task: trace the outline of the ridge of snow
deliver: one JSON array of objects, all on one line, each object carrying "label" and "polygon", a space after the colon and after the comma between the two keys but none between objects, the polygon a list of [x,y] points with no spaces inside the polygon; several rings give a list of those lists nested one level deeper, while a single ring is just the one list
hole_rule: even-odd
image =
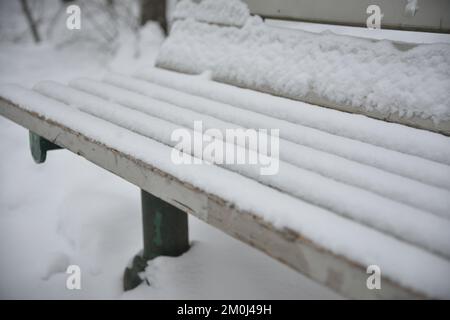
[{"label": "ridge of snow", "polygon": [[[338,182],[302,168],[280,161],[278,174],[271,176],[264,176],[259,173],[260,165],[229,165],[224,163],[219,166],[240,174],[287,193],[307,202],[327,209],[393,235],[396,237],[450,257],[450,235],[448,231],[450,227],[450,204],[447,190],[437,202],[442,203],[443,207],[439,217],[417,209],[377,195],[362,189]],[[166,120],[128,108],[103,98],[52,82],[41,82],[35,88],[38,92],[72,106],[78,107],[83,111],[175,148],[178,142],[171,140],[171,133],[181,127],[171,120]],[[246,148],[224,141],[225,147],[229,150]],[[202,133],[194,132],[190,129],[184,128],[188,130],[194,139],[202,139]],[[202,157],[195,150],[183,151],[197,157]],[[164,103],[153,102],[160,108],[171,107]],[[183,110],[178,110],[179,116],[188,113]],[[207,158],[207,162],[214,163],[214,158]],[[249,154],[256,152],[248,149]]]},{"label": "ridge of snow", "polygon": [[215,194],[236,204],[238,208],[259,214],[277,227],[288,226],[318,244],[338,255],[342,255],[363,265],[370,265],[376,262],[387,278],[394,279],[405,286],[434,297],[446,298],[450,297],[450,285],[442,278],[450,273],[450,262],[447,260],[388,236],[382,233],[349,220],[328,211],[306,203],[233,172],[214,166],[202,166],[200,170],[196,165],[177,166],[170,161],[171,148],[152,139],[147,138],[69,106],[32,91],[15,86],[0,86],[0,94],[7,99],[13,101],[25,109],[38,113],[46,118],[68,126],[72,129],[121,151],[127,153],[201,189]]},{"label": "ridge of snow", "polygon": [[[195,120],[202,119],[204,128],[214,128],[223,131],[230,128],[248,128],[251,119],[256,120],[261,117],[264,122],[259,125],[253,125],[249,128],[277,128],[284,132],[295,129],[295,125],[236,108],[232,109],[225,105],[207,99],[186,94],[139,80],[113,75],[109,75],[105,80],[110,80],[113,85],[87,79],[78,79],[70,82],[70,86],[125,106],[192,129]],[[450,201],[449,187],[445,190],[438,188],[389,172],[326,152],[280,138],[280,159],[296,166],[319,173],[324,176],[358,187],[369,190],[382,196],[432,212],[447,212],[450,207],[444,203]],[[450,167],[441,166],[440,171],[440,177],[446,177],[450,180]],[[219,113],[210,113],[211,109],[219,110],[235,117],[228,117],[228,121],[222,119]],[[421,166],[419,171],[430,172],[430,165],[434,166],[434,162],[425,162],[428,166]],[[402,158],[402,163],[409,161],[406,155],[396,154]],[[373,154],[375,150],[367,153]]]},{"label": "ridge of snow", "polygon": [[374,41],[329,33],[314,34],[299,30],[294,31],[272,28],[263,23],[259,17],[255,16],[248,19],[243,28],[227,27],[203,23],[190,19],[176,21],[169,37],[163,44],[157,58],[156,65],[163,68],[194,74],[200,74],[206,71],[211,72],[212,78],[219,81],[304,101],[324,100],[331,104],[353,108],[365,112],[371,112],[383,116],[396,116],[407,119],[416,118],[436,124],[450,121],[450,44],[424,44],[405,50],[398,49],[391,41]]},{"label": "ridge of snow", "polygon": [[217,101],[240,108],[257,112],[271,117],[288,121],[335,135],[352,139],[389,149],[435,161],[443,164],[450,165],[450,137],[435,133],[370,118],[361,115],[353,114],[327,108],[318,107],[313,105],[252,90],[237,87],[213,81],[206,80],[201,77],[189,75],[157,68],[146,70],[140,70],[136,76],[150,82]]},{"label": "ridge of snow", "polygon": [[250,12],[246,4],[239,0],[204,0],[200,2],[196,2],[189,0],[182,0],[177,5],[173,14],[173,19],[194,19],[198,21],[223,25],[228,25],[242,27],[250,16]]}]

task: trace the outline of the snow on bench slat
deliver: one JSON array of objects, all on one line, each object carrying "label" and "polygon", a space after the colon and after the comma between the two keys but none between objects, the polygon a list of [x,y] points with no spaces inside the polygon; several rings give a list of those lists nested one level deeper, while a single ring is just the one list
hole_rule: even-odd
[{"label": "snow on bench slat", "polygon": [[200,77],[182,74],[157,68],[138,72],[139,77],[154,83],[228,104],[245,109],[251,110],[274,117],[314,128],[337,135],[366,142],[375,145],[428,159],[450,165],[450,138],[442,135],[369,118],[361,115],[350,114],[335,110],[315,106],[300,102],[255,91],[206,80]]},{"label": "snow on bench slat", "polygon": [[337,155],[341,157],[378,168],[396,174],[432,185],[450,190],[450,167],[446,165],[382,148],[347,138],[338,136],[307,127],[239,108],[226,104],[216,102],[212,100],[185,93],[150,83],[132,79],[128,77],[110,74],[103,79],[108,83],[124,88],[164,101],[227,121],[249,128],[284,128],[280,132],[281,138],[318,150]]},{"label": "snow on bench slat", "polygon": [[[299,167],[319,173],[323,175],[348,184],[372,191],[388,198],[428,211],[447,217],[450,210],[450,191],[426,185],[422,183],[393,174],[330,154],[299,145],[280,138],[280,159]],[[110,101],[117,102],[128,107],[194,130],[194,121],[202,120],[204,129],[214,128],[220,130],[225,138],[227,129],[242,128],[238,125],[170,104],[162,102],[134,92],[96,81],[87,79],[80,79],[69,82],[71,86]],[[188,101],[190,97],[181,93],[183,101]],[[198,101],[192,101],[195,105],[199,105]],[[177,95],[175,91],[170,95]],[[208,100],[202,102],[208,104]],[[280,128],[282,132],[285,128]]]},{"label": "snow on bench slat", "polygon": [[134,157],[200,189],[216,195],[234,204],[241,210],[248,211],[258,215],[278,228],[289,227],[305,238],[324,248],[364,266],[376,263],[383,271],[384,277],[395,280],[403,286],[436,298],[450,298],[450,284],[444,280],[450,272],[450,262],[437,256],[372,229],[349,220],[323,209],[306,203],[230,171],[214,166],[203,166],[193,165],[177,166],[170,161],[171,148],[165,145],[73,108],[37,93],[17,86],[0,86],[1,96],[27,110],[38,113],[47,119],[54,121],[95,140]]},{"label": "snow on bench slat", "polygon": [[243,26],[246,22],[250,14],[250,12],[246,4],[245,4],[239,0],[227,0],[223,1],[213,0],[204,0],[199,3],[196,3],[189,0],[183,0],[178,2],[173,14],[173,19],[180,19],[191,18],[199,21],[224,25]]},{"label": "snow on bench slat", "polygon": [[170,37],[163,43],[156,61],[157,66],[186,73],[199,74],[208,70],[214,80],[311,103],[324,105],[365,114],[369,113],[381,119],[389,118],[398,121],[410,122],[450,134],[450,44],[438,44],[418,45],[411,49],[401,48],[387,40],[377,41],[327,33],[316,34],[298,30],[285,30],[268,27],[259,17],[249,17],[244,27],[240,28],[219,26],[200,22],[190,19],[176,21],[171,30]]},{"label": "snow on bench slat", "polygon": [[[264,184],[285,192],[311,203],[328,209],[332,211],[351,218],[432,251],[438,252],[450,259],[450,221],[417,209],[376,195],[367,191],[343,184],[281,161],[279,171],[276,175],[260,175],[260,165],[230,165],[225,163],[218,165],[259,181]],[[171,140],[171,134],[181,126],[171,122],[163,120],[80,91],[52,82],[43,82],[36,85],[34,89],[41,93],[96,116],[153,139],[172,147],[176,147],[179,142]],[[193,139],[201,139],[201,133],[189,131]],[[226,144],[232,150],[233,144]],[[207,160],[213,163],[213,158]],[[199,158],[203,150],[200,150]],[[182,109],[178,112],[184,113]]]}]

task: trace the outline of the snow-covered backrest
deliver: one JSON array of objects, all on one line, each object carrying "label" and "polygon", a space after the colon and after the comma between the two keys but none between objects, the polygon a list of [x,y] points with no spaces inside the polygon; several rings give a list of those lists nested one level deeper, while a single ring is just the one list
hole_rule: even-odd
[{"label": "snow-covered backrest", "polygon": [[258,16],[252,16],[246,4],[238,0],[205,0],[198,2],[183,0],[177,5],[174,15],[175,20],[169,36],[162,46],[156,61],[158,67],[191,74],[207,73],[213,80],[322,106],[365,115],[450,135],[450,44],[421,45],[401,47],[390,41],[377,41],[333,34],[328,32],[318,34],[299,30],[292,30],[270,27]]},{"label": "snow-covered backrest", "polygon": [[379,10],[382,15],[381,24],[382,29],[408,30],[415,31],[450,33],[450,1],[446,0],[293,0],[242,0],[247,3],[252,13],[265,17],[280,19],[305,21],[333,25],[341,25],[366,27],[368,17]]}]

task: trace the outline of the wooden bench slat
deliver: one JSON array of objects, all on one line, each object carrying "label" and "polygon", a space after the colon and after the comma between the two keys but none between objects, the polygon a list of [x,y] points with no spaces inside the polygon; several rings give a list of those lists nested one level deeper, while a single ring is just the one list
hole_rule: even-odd
[{"label": "wooden bench slat", "polygon": [[[377,41],[328,33],[320,34],[297,30],[287,30],[268,26],[258,17],[249,17],[243,28],[221,26],[190,19],[175,21],[170,36],[161,47],[156,60],[157,67],[188,74],[208,73],[211,78],[222,83],[267,93],[276,96],[288,98],[328,108],[366,116],[377,119],[450,135],[450,82],[443,80],[448,78],[450,48],[449,44],[432,44],[413,47],[391,43],[387,40]],[[401,141],[400,137],[390,137],[389,141],[377,140],[380,145]],[[338,130],[345,132],[346,126]],[[322,119],[323,124],[329,124],[326,120]],[[378,137],[376,131],[372,139]],[[337,129],[332,126],[327,130]]]},{"label": "wooden bench slat", "polygon": [[[114,136],[119,127],[34,93],[30,99],[28,90],[17,92],[8,88],[7,97],[23,107],[3,101],[0,109],[2,114],[56,143],[77,153],[180,208],[201,218],[230,234],[255,246],[316,280],[328,285],[348,296],[366,297],[380,294],[386,297],[414,296],[414,291],[430,296],[442,297],[448,295],[449,288],[440,281],[440,275],[450,272],[450,263],[446,260],[322,209],[310,205],[243,177],[214,166],[204,167],[201,171],[183,167],[183,174],[161,159],[169,157],[170,148],[121,128],[119,136]],[[374,258],[379,261],[386,277],[384,289],[379,293],[365,289],[365,264]],[[289,221],[290,231],[282,227],[274,227],[274,221],[283,221],[286,217]],[[195,184],[180,180],[180,175],[185,179],[190,175]],[[396,254],[392,256],[385,249],[402,252],[401,257]],[[273,204],[269,206],[260,204],[263,198],[266,202],[270,199]],[[241,199],[240,187],[246,189],[246,197]],[[410,261],[420,261],[411,268]],[[360,239],[360,243],[355,243],[354,237]],[[128,145],[126,141],[133,141],[133,145]],[[211,179],[218,180],[211,185]]]},{"label": "wooden bench slat", "polygon": [[[218,128],[223,134],[227,129],[238,128],[282,128],[282,132],[295,130],[298,125],[232,107],[228,110],[230,106],[222,104],[203,98],[181,93],[164,87],[155,87],[144,82],[123,77],[119,77],[119,81],[113,85],[87,79],[82,79],[71,81],[71,86],[102,98],[165,120],[193,129],[195,121],[201,119],[205,128]],[[420,208],[426,211],[434,212],[434,208],[446,201],[450,196],[448,187],[444,190],[422,183],[351,160],[346,159],[327,152],[304,146],[284,139],[280,139],[280,159],[295,166],[318,173],[324,176],[370,191],[388,198]],[[205,114],[213,107],[225,114],[233,113],[235,118],[245,121],[238,124],[223,120],[219,117],[212,116]],[[258,116],[267,120],[258,126],[249,127],[244,125],[252,122]],[[440,178],[445,170],[445,166],[438,166],[440,170]],[[444,204],[441,212],[448,212],[447,208]],[[425,163],[434,166],[434,162],[424,161]],[[125,90],[122,82],[129,84]],[[421,170],[427,171],[428,167],[422,167]],[[450,181],[450,166],[448,176]]]},{"label": "wooden bench slat", "polygon": [[[274,176],[262,175],[258,172],[259,166],[246,166],[219,164],[219,166],[248,177],[266,185],[318,206],[325,208],[355,220],[431,251],[435,251],[450,259],[450,218],[446,202],[450,195],[447,191],[441,191],[445,194],[439,194],[439,189],[428,191],[428,197],[436,197],[435,201],[442,204],[442,214],[444,218],[426,212],[376,195],[363,189],[352,187],[281,161],[279,172]],[[78,106],[83,111],[172,147],[176,147],[177,142],[171,140],[171,133],[180,128],[178,124],[145,114],[111,102],[110,96],[106,100],[58,84],[48,82],[34,86],[39,92],[70,105]],[[194,140],[202,138],[201,134],[190,131]],[[132,96],[130,92],[121,92],[124,98]],[[183,115],[184,109],[178,109],[178,114]],[[376,209],[372,203],[377,203]],[[159,108],[170,107],[166,105]],[[201,116],[196,120],[202,120]]]},{"label": "wooden bench slat", "polygon": [[201,77],[157,68],[153,68],[148,70],[136,72],[137,77],[155,84],[175,89],[179,91],[196,95],[244,109],[254,111],[278,119],[284,120],[332,134],[338,136],[352,139],[395,151],[416,156],[444,164],[450,165],[450,138],[443,135],[424,130],[420,130],[403,125],[370,118],[362,115],[349,113],[309,104],[302,102],[265,93],[238,87],[214,81],[207,81]]},{"label": "wooden bench slat", "polygon": [[[354,161],[431,185],[450,190],[450,170],[449,166],[399,152],[376,146],[353,139],[342,137],[305,126],[265,115],[257,112],[239,108],[227,103],[222,103],[206,98],[200,93],[188,93],[172,89],[164,86],[116,75],[108,75],[104,80],[112,85],[134,91],[152,98],[181,106],[225,121],[232,122],[248,128],[286,128],[280,132],[280,137],[288,141],[320,151],[336,155],[349,160]],[[217,83],[196,83],[195,88],[205,87],[203,92],[208,92],[210,85],[214,89]],[[331,114],[329,118],[333,118],[335,114]],[[250,95],[255,93],[247,90]],[[175,84],[181,90],[181,85]],[[378,129],[381,130],[383,122]],[[299,105],[291,105],[295,108]]]}]

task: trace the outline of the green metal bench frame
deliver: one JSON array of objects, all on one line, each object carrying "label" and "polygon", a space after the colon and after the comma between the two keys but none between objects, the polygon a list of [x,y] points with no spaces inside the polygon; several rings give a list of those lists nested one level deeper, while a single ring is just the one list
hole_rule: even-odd
[{"label": "green metal bench frame", "polygon": [[[167,256],[176,257],[181,255],[189,249],[188,220],[187,214],[181,210],[141,189],[142,224],[143,228],[143,250],[134,257],[131,264],[125,269],[123,280],[123,287],[125,291],[132,290],[142,283],[143,279],[140,275],[145,269],[149,260],[162,256]],[[33,159],[37,164],[43,164],[46,160],[48,151],[63,149],[59,146],[40,136],[30,131],[29,134],[30,148]]]}]

